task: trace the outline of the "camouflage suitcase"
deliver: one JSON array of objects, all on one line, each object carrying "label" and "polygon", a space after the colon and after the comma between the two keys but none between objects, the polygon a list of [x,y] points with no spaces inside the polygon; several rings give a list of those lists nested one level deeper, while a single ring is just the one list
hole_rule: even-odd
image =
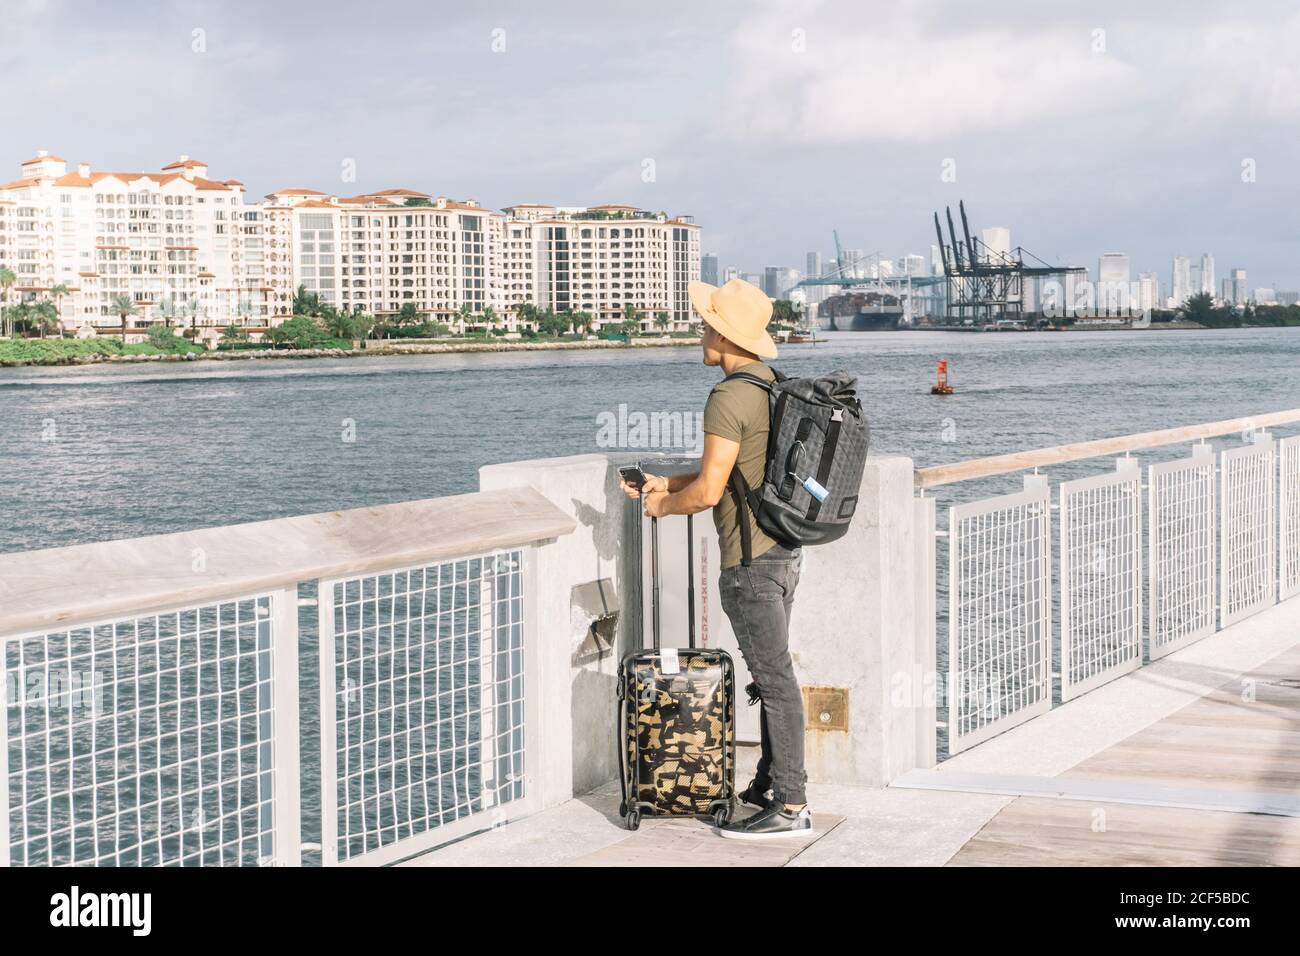
[{"label": "camouflage suitcase", "polygon": [[719,827],[729,821],[734,809],[735,751],[734,728],[734,672],[732,659],[726,650],[694,647],[694,597],[693,530],[688,516],[689,607],[688,648],[660,648],[658,540],[657,519],[651,519],[651,550],[653,649],[634,650],[624,656],[618,677],[617,703],[622,799],[619,811],[629,829],[637,830],[642,815],[710,816]]}]

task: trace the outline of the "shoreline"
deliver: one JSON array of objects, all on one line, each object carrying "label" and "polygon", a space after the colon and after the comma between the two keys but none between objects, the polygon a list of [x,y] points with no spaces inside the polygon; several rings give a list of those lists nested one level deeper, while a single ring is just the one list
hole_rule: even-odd
[{"label": "shoreline", "polygon": [[[338,349],[334,348],[210,350],[198,353],[170,353],[115,355],[93,354],[17,360],[0,358],[0,368],[45,367],[72,367],[108,364],[130,364],[164,362],[269,360],[297,360],[433,354],[499,353],[515,351],[549,351],[699,347],[699,337],[665,337],[652,339],[636,339],[626,342],[603,339],[534,342],[525,340],[477,341],[379,340],[364,349]],[[1269,325],[1245,325],[1221,329],[1184,321],[1177,321],[1148,327],[1126,327],[1087,325],[1058,330],[1064,332],[1118,332],[1233,331],[1293,327]],[[888,331],[947,332],[961,334],[998,334],[1008,330],[985,333],[981,329],[948,327]],[[843,330],[821,330],[816,343],[828,343]],[[1020,334],[1043,330],[1018,330]]]},{"label": "shoreline", "polygon": [[386,340],[381,344],[362,349],[245,349],[224,351],[212,350],[199,353],[174,353],[119,355],[98,354],[27,360],[0,360],[0,368],[33,367],[69,367],[108,364],[132,364],[160,362],[232,361],[272,359],[362,358],[372,356],[417,355],[421,354],[494,353],[516,351],[536,351],[658,348],[666,347],[699,346],[700,338],[665,338],[658,339],[634,340],[630,342],[603,340],[586,340],[539,342],[512,341],[506,342],[405,342]]}]

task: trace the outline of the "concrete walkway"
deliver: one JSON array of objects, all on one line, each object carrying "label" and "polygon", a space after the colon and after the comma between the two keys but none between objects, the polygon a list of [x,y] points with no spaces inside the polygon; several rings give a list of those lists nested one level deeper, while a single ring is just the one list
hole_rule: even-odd
[{"label": "concrete walkway", "polygon": [[[776,847],[719,839],[703,821],[646,820],[635,834],[627,832],[617,814],[617,781],[560,806],[413,859],[404,865],[792,865],[1300,865],[1300,603],[1294,600],[1267,610],[924,771],[912,771],[882,790],[810,783],[808,800],[818,815],[814,837]],[[757,748],[744,747],[739,756],[738,785],[748,781]]]}]

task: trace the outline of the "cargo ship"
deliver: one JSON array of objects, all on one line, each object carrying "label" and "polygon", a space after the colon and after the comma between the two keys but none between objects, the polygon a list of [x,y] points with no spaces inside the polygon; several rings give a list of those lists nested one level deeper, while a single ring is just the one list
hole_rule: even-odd
[{"label": "cargo ship", "polygon": [[905,314],[903,303],[898,297],[878,292],[845,292],[828,298],[821,303],[818,310],[818,319],[822,329],[830,331],[890,331],[899,328]]}]

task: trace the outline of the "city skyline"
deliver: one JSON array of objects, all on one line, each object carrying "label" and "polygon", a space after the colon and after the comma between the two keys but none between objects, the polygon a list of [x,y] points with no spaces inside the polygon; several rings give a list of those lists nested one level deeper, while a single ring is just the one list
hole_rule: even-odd
[{"label": "city skyline", "polygon": [[[1179,308],[1195,293],[1206,292],[1214,301],[1238,306],[1246,304],[1293,304],[1300,300],[1300,289],[1278,285],[1247,285],[1247,269],[1232,266],[1220,280],[1215,279],[1215,258],[1213,253],[1202,253],[1194,266],[1191,256],[1173,255],[1166,269],[1141,270],[1133,265],[1129,256],[1121,251],[1100,254],[1096,270],[1085,264],[1090,279],[1102,290],[1109,284],[1123,282],[1131,294],[1135,290],[1143,308]],[[820,251],[810,250],[804,254],[805,267],[767,266],[752,269],[722,261],[720,257],[706,251],[701,254],[701,277],[708,281],[709,269],[722,280],[733,277],[746,278],[771,294],[770,277],[774,271],[792,274],[791,285],[783,290],[786,298],[800,278],[835,275],[837,262],[834,252],[824,256]],[[912,252],[897,256],[879,254],[881,278],[907,276],[904,262],[911,263],[911,275],[942,275],[942,265],[938,260],[938,246],[931,245],[929,258]],[[860,261],[874,265],[877,258],[856,249],[844,249],[845,260],[851,263]],[[806,287],[807,301],[815,304],[831,293],[827,287]],[[1107,259],[1123,259],[1122,274],[1105,275]],[[862,278],[875,278],[870,266],[864,270],[852,270]],[[994,227],[994,231],[1005,233],[1006,228]],[[1208,261],[1209,279],[1205,275]]]},{"label": "city skyline", "polygon": [[[378,4],[327,17],[302,5],[164,3],[129,27],[109,7],[32,0],[9,9],[0,59],[10,76],[43,76],[25,92],[19,144],[126,169],[148,156],[202,155],[214,168],[239,169],[252,196],[301,181],[327,193],[355,194],[398,185],[502,208],[524,200],[590,206],[615,201],[697,217],[721,262],[800,264],[807,250],[828,251],[832,228],[852,248],[925,252],[932,209],[965,197],[975,225],[1008,224],[1032,252],[1052,263],[1085,264],[1116,247],[1163,275],[1173,250],[1229,250],[1264,285],[1300,287],[1294,238],[1275,212],[1300,198],[1290,170],[1300,150],[1287,130],[1300,111],[1300,75],[1275,69],[1300,37],[1300,16],[1278,2],[1245,18],[1213,5],[1096,3],[1071,13],[1015,2],[995,27],[961,3],[901,3],[860,22],[836,4],[665,6],[662,16],[565,4],[465,9],[450,5]],[[394,55],[393,27],[401,24],[402,55]]]}]

